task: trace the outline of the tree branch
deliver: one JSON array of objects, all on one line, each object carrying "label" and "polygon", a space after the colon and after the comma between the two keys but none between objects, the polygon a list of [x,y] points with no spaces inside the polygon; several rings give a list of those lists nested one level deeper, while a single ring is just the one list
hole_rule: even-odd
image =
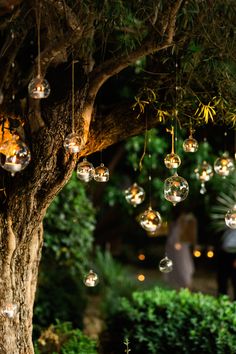
[{"label": "tree branch", "polygon": [[88,136],[94,102],[98,91],[103,84],[111,77],[118,73],[127,67],[131,64],[135,63],[136,60],[142,57],[162,50],[172,45],[173,40],[175,31],[176,20],[178,12],[182,4],[186,0],[176,0],[174,6],[170,10],[168,18],[167,16],[167,21],[165,25],[163,25],[164,31],[164,40],[158,43],[153,33],[153,32],[146,37],[138,48],[128,54],[122,54],[118,57],[107,60],[92,71],[90,77],[89,91],[89,95],[87,98],[87,103],[84,109],[83,115],[84,125],[84,135],[86,141]]}]

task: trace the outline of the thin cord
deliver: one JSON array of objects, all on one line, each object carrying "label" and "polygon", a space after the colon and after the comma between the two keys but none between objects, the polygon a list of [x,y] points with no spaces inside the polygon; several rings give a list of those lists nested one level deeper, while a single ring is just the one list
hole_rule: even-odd
[{"label": "thin cord", "polygon": [[38,77],[41,77],[41,41],[40,37],[41,21],[41,7],[40,0],[37,0],[36,11],[36,19],[37,33],[37,37],[38,55]]},{"label": "thin cord", "polygon": [[147,122],[147,116],[146,114],[145,129],[145,133],[144,148],[143,153],[140,159],[139,164],[139,168],[140,172],[141,172],[143,165],[143,160],[146,154],[147,146],[148,137]]},{"label": "thin cord", "polygon": [[148,155],[150,164],[148,180],[149,182],[149,205],[151,208],[152,204],[152,156],[150,150],[151,137],[149,136],[149,132],[148,135],[148,149],[149,153]]},{"label": "thin cord", "polygon": [[74,133],[75,129],[75,124],[74,120],[75,112],[75,94],[74,90],[75,92],[74,83],[74,60],[72,60],[72,133]]}]

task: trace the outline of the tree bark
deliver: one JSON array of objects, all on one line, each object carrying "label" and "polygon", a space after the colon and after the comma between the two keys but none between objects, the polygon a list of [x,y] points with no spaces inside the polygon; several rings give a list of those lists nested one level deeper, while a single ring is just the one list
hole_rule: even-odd
[{"label": "tree bark", "polygon": [[[2,244],[1,252],[0,305],[1,309],[0,322],[0,330],[1,334],[0,341],[0,354],[30,354],[34,353],[32,341],[32,329],[33,307],[37,282],[38,269],[41,253],[43,238],[43,234],[42,221],[38,221],[34,222],[33,217],[31,223],[26,225],[22,219],[22,227],[15,229],[14,225],[16,224],[17,214],[15,210],[14,213],[8,211],[6,216],[1,215],[1,246]],[[43,215],[39,218],[42,220]],[[15,203],[18,202],[16,198]]]}]

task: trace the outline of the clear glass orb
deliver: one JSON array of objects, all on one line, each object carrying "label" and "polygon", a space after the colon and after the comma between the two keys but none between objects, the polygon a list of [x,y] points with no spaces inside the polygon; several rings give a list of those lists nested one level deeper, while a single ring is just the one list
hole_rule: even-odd
[{"label": "clear glass orb", "polygon": [[192,136],[188,136],[190,137],[185,140],[184,139],[183,146],[183,150],[186,152],[192,152],[192,153],[197,151],[198,149],[198,143],[196,139],[195,140]]},{"label": "clear glass orb", "polygon": [[227,211],[226,215],[225,216],[225,222],[228,227],[232,229],[236,229],[236,203],[233,208]]},{"label": "clear glass orb", "polygon": [[139,222],[142,228],[148,232],[155,232],[161,226],[162,222],[161,216],[159,212],[152,210],[152,208],[150,207],[142,213],[139,217]]},{"label": "clear glass orb", "polygon": [[43,77],[36,77],[31,80],[28,86],[28,92],[30,97],[34,99],[43,99],[48,97],[51,91],[50,86],[47,80],[42,78]]},{"label": "clear glass orb", "polygon": [[84,158],[82,162],[78,163],[77,168],[77,176],[81,181],[88,182],[92,180],[93,179],[95,170],[93,164],[89,162],[88,162],[86,158]]},{"label": "clear glass orb", "polygon": [[235,168],[233,159],[232,159],[227,156],[223,155],[223,156],[216,159],[214,163],[214,169],[217,174],[223,177],[225,177],[229,175],[234,169]]},{"label": "clear glass orb", "polygon": [[98,182],[107,182],[109,179],[109,169],[107,167],[106,168],[102,162],[99,166],[95,168],[94,176],[94,180]]},{"label": "clear glass orb", "polygon": [[172,169],[177,168],[179,167],[181,163],[181,159],[180,158],[177,154],[173,153],[171,153],[167,155],[166,156],[164,160],[165,165],[168,169]]},{"label": "clear glass orb", "polygon": [[166,179],[164,183],[164,195],[165,199],[169,201],[175,206],[177,203],[182,201],[186,199],[188,195],[189,190],[189,186],[187,181],[182,177],[178,176],[177,172],[174,175]]},{"label": "clear glass orb", "polygon": [[125,198],[127,202],[135,207],[143,202],[145,198],[145,192],[143,188],[137,185],[139,184],[135,183],[132,186],[125,190]]},{"label": "clear glass orb", "polygon": [[66,151],[72,154],[78,153],[84,145],[84,143],[83,138],[79,135],[75,133],[71,133],[67,135],[64,141],[64,147]]},{"label": "clear glass orb", "polygon": [[212,178],[213,174],[213,169],[211,165],[205,161],[203,161],[203,163],[197,168],[194,171],[196,175],[197,179],[198,179],[202,182],[206,182],[210,180]]},{"label": "clear glass orb", "polygon": [[25,169],[28,165],[31,159],[31,154],[29,149],[25,143],[19,139],[19,137],[15,135],[13,135],[11,140],[9,140],[0,145],[0,153],[2,154],[0,160],[0,166],[4,169],[9,172],[11,172],[11,175],[14,176],[16,172],[19,172]]},{"label": "clear glass orb", "polygon": [[202,194],[204,194],[208,191],[207,190],[205,186],[205,182],[203,182],[201,183],[200,194],[204,195]]},{"label": "clear glass orb", "polygon": [[172,271],[173,269],[173,263],[171,259],[169,259],[166,255],[165,258],[162,259],[159,263],[159,270],[163,273],[168,273]]},{"label": "clear glass orb", "polygon": [[16,304],[8,303],[4,305],[3,305],[1,309],[0,308],[0,313],[3,317],[8,318],[14,318],[15,314],[16,316],[17,310],[17,306]]},{"label": "clear glass orb", "polygon": [[84,284],[88,287],[95,287],[99,282],[99,278],[97,274],[92,270],[91,269],[87,275],[85,275],[84,280]]}]

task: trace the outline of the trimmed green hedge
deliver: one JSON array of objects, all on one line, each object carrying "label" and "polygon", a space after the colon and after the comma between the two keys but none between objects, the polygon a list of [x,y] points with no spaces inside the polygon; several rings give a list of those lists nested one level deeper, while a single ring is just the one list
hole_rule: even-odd
[{"label": "trimmed green hedge", "polygon": [[72,328],[72,324],[68,322],[60,323],[58,321],[56,325],[51,325],[48,329],[43,332],[35,345],[35,354],[98,354],[96,341],[92,340],[82,333],[81,330]]},{"label": "trimmed green hedge", "polygon": [[110,320],[108,328],[111,341],[110,348],[116,348],[116,352],[122,352],[120,345],[125,337],[129,337],[131,350],[136,354],[165,354],[169,353],[182,354],[188,354],[192,353],[201,354],[236,354],[236,303],[232,303],[226,296],[218,299],[211,296],[198,293],[192,293],[187,290],[182,290],[179,292],[172,290],[166,290],[159,288],[154,289],[142,292],[135,292],[130,300],[122,298],[115,314]]}]

